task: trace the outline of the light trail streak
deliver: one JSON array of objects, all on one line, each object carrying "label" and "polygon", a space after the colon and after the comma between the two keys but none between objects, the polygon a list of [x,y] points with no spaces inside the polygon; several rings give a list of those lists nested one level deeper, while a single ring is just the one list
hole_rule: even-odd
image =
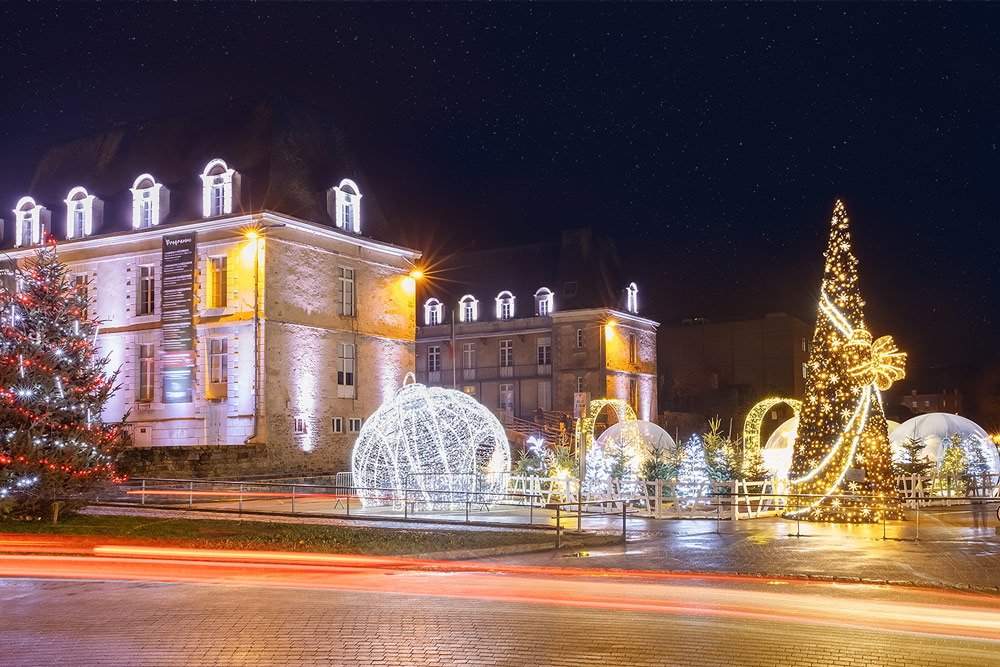
[{"label": "light trail streak", "polygon": [[[865,585],[847,586],[784,580],[790,587],[778,593],[761,588],[774,579],[731,575],[509,566],[328,554],[275,554],[267,552],[235,552],[98,545],[94,550],[98,556],[0,555],[0,576],[167,582],[361,591],[614,610],[729,617],[756,621],[792,623],[966,637],[1000,641],[1000,597],[897,587],[883,592]],[[917,602],[888,598],[901,595]]]}]

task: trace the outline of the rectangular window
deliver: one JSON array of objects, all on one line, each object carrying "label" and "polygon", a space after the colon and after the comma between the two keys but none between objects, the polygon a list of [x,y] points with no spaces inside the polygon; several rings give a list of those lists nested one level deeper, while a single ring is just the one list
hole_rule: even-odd
[{"label": "rectangular window", "polygon": [[546,366],[551,365],[552,361],[551,354],[551,338],[539,338],[537,345],[537,364],[541,366]]},{"label": "rectangular window", "polygon": [[150,190],[147,189],[143,191],[142,199],[140,203],[140,213],[139,224],[140,228],[148,228],[153,226],[154,222],[154,213]]},{"label": "rectangular window", "polygon": [[208,338],[208,354],[209,398],[224,398],[228,396],[227,384],[228,380],[227,338]]},{"label": "rectangular window", "polygon": [[539,316],[545,316],[549,315],[549,308],[550,302],[548,296],[543,296],[545,297],[540,298],[538,305],[538,310]]},{"label": "rectangular window", "polygon": [[359,433],[361,429],[362,423],[362,418],[349,418],[349,429],[351,433]]},{"label": "rectangular window", "polygon": [[475,397],[477,393],[475,385],[463,385],[462,391],[468,395]]},{"label": "rectangular window", "polygon": [[637,378],[629,378],[629,403],[634,411],[638,412],[638,403]]},{"label": "rectangular window", "polygon": [[208,268],[209,308],[225,308],[227,305],[227,258],[223,256],[221,257],[212,257],[208,259]]},{"label": "rectangular window", "polygon": [[355,376],[355,366],[356,362],[355,353],[355,344],[350,344],[340,343],[339,348],[338,371],[338,396],[342,398],[354,398]]},{"label": "rectangular window", "polygon": [[22,220],[21,238],[20,247],[29,247],[33,245],[34,227],[33,215],[25,215]]},{"label": "rectangular window", "polygon": [[476,319],[475,307],[475,302],[468,301],[463,304],[463,322],[474,322]]},{"label": "rectangular window", "polygon": [[564,283],[563,295],[568,296],[576,296],[577,290],[577,281],[569,281]]},{"label": "rectangular window", "polygon": [[435,306],[431,306],[428,310],[427,326],[432,326],[440,324],[440,312],[439,307]]},{"label": "rectangular window", "polygon": [[428,346],[427,367],[428,372],[439,372],[441,369],[441,361],[440,346]]},{"label": "rectangular window", "polygon": [[637,343],[635,334],[629,334],[629,362],[634,365],[637,361]]},{"label": "rectangular window", "polygon": [[513,314],[513,303],[511,299],[502,299],[500,302],[500,319],[508,319],[512,318]]},{"label": "rectangular window", "polygon": [[139,266],[138,299],[137,316],[151,315],[155,313],[155,276],[154,265]]},{"label": "rectangular window", "polygon": [[584,378],[578,375],[576,384],[577,386],[576,393],[584,393]]},{"label": "rectangular window", "polygon": [[149,402],[153,401],[155,362],[154,356],[155,352],[154,344],[142,344],[138,346],[138,367],[137,390],[136,398],[138,402]]},{"label": "rectangular window", "polygon": [[476,364],[475,343],[463,343],[463,352],[462,350],[463,366],[464,369],[474,369]]},{"label": "rectangular window", "polygon": [[551,381],[540,381],[537,386],[538,392],[538,407],[545,411],[551,411]]},{"label": "rectangular window", "polygon": [[500,340],[500,366],[503,367],[508,368],[513,366],[513,340]]},{"label": "rectangular window", "polygon": [[579,327],[576,331],[576,348],[583,348],[583,329]]},{"label": "rectangular window", "polygon": [[344,204],[342,210],[343,214],[342,223],[342,227],[351,232],[354,228],[353,221],[354,217],[353,213],[354,209],[354,204],[351,196],[345,193],[344,196]]},{"label": "rectangular window", "polygon": [[82,314],[82,319],[87,319],[89,307],[89,282],[86,274],[81,274],[74,276],[74,284],[79,295],[83,301],[84,304]]},{"label": "rectangular window", "polygon": [[225,189],[224,178],[221,176],[216,176],[212,181],[210,197],[210,217],[219,216],[224,213],[224,201]]},{"label": "rectangular window", "polygon": [[84,228],[84,212],[82,203],[78,203],[74,207],[72,214],[72,238],[82,238],[84,235],[85,226]]},{"label": "rectangular window", "polygon": [[338,269],[339,285],[340,307],[340,314],[344,316],[355,317],[355,290],[354,269],[341,267]]},{"label": "rectangular window", "polygon": [[335,434],[343,434],[343,418],[339,417],[333,417],[332,420],[332,432]]},{"label": "rectangular window", "polygon": [[801,347],[802,351],[806,351],[807,349],[807,342],[805,338],[801,338]]},{"label": "rectangular window", "polygon": [[513,409],[513,384],[506,383],[499,385],[498,406],[501,409],[509,411]]},{"label": "rectangular window", "polygon": [[807,375],[807,364],[803,362],[802,367],[802,375],[803,379],[805,379]]},{"label": "rectangular window", "polygon": [[293,417],[293,433],[296,435],[301,435],[306,434],[307,430],[306,421],[303,417]]}]

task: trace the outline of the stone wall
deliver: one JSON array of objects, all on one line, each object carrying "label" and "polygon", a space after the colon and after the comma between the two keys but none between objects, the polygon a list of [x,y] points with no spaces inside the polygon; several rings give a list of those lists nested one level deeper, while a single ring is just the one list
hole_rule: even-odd
[{"label": "stone wall", "polygon": [[324,457],[321,452],[315,452],[310,455],[287,447],[273,448],[263,444],[249,445],[209,446],[165,446],[132,448],[125,453],[122,468],[133,478],[145,477],[181,479],[222,478],[249,475],[279,475],[305,473],[336,472],[348,470],[341,465],[342,461]]}]

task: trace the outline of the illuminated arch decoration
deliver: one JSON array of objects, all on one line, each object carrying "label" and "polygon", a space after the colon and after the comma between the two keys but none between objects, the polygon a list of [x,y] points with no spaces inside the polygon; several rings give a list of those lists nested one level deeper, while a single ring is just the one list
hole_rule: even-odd
[{"label": "illuminated arch decoration", "polygon": [[[802,402],[795,399],[775,397],[762,400],[751,408],[746,418],[744,426],[744,440],[745,450],[748,455],[760,451],[760,430],[764,417],[769,410],[778,405],[784,403],[793,409],[794,416],[798,416],[802,406]],[[749,461],[749,456],[745,457]]]},{"label": "illuminated arch decoration", "polygon": [[510,448],[503,426],[490,410],[463,392],[415,383],[412,373],[408,373],[401,388],[364,423],[352,453],[352,468],[357,494],[364,506],[387,505],[402,509],[404,501],[417,502],[435,509],[441,509],[469,501],[493,502],[506,492],[511,464]]},{"label": "illuminated arch decoration", "polygon": [[586,438],[586,443],[589,447],[594,441],[594,427],[598,414],[606,407],[611,407],[615,413],[619,422],[634,421],[638,420],[636,414],[628,402],[620,399],[596,399],[589,402],[587,416],[581,422],[581,431],[582,437]]}]

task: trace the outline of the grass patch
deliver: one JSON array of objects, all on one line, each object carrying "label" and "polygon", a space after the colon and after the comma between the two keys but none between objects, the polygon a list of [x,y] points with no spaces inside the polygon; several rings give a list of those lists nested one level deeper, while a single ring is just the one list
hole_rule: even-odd
[{"label": "grass patch", "polygon": [[516,545],[535,546],[554,542],[554,536],[547,531],[449,530],[421,530],[237,520],[166,518],[120,515],[94,515],[81,514],[68,517],[55,525],[45,521],[0,521],[0,533],[75,535],[105,539],[113,543],[118,543],[224,549],[319,552],[382,555],[416,554],[459,549],[480,549]]}]

